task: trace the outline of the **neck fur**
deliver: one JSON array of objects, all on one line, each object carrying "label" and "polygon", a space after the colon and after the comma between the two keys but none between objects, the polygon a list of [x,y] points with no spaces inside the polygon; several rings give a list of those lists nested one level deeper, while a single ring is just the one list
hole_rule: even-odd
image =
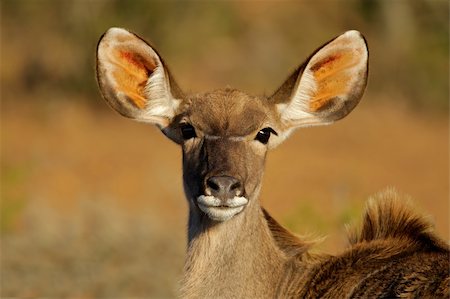
[{"label": "neck fur", "polygon": [[279,249],[269,227],[263,211],[257,200],[251,200],[245,210],[228,221],[218,223],[214,223],[198,210],[191,206],[189,218],[188,250],[181,290],[182,298],[228,298],[271,297],[270,282],[277,281],[287,257],[285,253]]}]

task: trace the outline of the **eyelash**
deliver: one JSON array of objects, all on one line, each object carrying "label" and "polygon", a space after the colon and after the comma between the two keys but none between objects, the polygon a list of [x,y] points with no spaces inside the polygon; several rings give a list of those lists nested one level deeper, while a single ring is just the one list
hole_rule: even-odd
[{"label": "eyelash", "polygon": [[278,135],[276,131],[269,127],[268,127],[261,129],[257,134],[254,140],[257,140],[263,144],[267,144],[270,138],[271,134]]},{"label": "eyelash", "polygon": [[185,123],[180,126],[180,130],[183,138],[185,140],[189,140],[189,139],[197,137],[195,130],[195,129],[191,124]]}]

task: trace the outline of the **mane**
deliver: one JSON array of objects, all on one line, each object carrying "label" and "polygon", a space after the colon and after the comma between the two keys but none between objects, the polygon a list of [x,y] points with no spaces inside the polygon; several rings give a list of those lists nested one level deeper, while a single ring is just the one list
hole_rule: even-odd
[{"label": "mane", "polygon": [[271,217],[269,213],[262,207],[262,211],[266,220],[275,242],[282,251],[289,257],[301,256],[306,253],[307,253],[310,248],[318,242],[318,240],[308,240],[304,238],[299,237],[290,232],[276,221],[275,219]]},{"label": "mane", "polygon": [[415,212],[410,206],[407,200],[400,195],[394,189],[389,189],[369,199],[366,209],[361,229],[354,228],[349,230],[349,239],[351,246],[359,243],[380,240],[394,239],[407,241],[411,244],[417,245],[424,250],[430,251],[449,252],[449,246],[445,242],[435,235],[433,226],[429,220]]}]

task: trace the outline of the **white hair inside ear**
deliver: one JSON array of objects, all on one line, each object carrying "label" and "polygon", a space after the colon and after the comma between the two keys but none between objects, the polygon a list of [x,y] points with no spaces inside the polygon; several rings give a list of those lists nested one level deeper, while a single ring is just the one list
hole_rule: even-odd
[{"label": "white hair inside ear", "polygon": [[347,115],[358,103],[363,93],[367,80],[367,74],[368,52],[365,40],[358,31],[347,31],[322,47],[309,59],[299,77],[289,100],[277,105],[281,120],[290,127],[299,127],[329,124]]},{"label": "white hair inside ear", "polygon": [[117,111],[123,115],[139,121],[153,123],[165,128],[173,117],[180,101],[172,96],[169,79],[161,59],[153,48],[134,34],[120,28],[110,28],[99,41],[97,52],[97,75],[101,92],[109,104]]}]

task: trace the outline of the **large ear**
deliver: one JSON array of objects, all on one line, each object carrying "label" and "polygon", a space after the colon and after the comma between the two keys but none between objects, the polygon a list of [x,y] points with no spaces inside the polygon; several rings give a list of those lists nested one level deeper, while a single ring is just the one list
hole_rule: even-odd
[{"label": "large ear", "polygon": [[97,47],[97,78],[102,95],[112,108],[127,117],[141,121],[155,124],[162,128],[167,127],[170,123],[180,102],[181,92],[165,66],[162,60],[154,49],[142,39],[126,30],[119,28],[110,28],[101,38]]},{"label": "large ear", "polygon": [[318,49],[300,68],[295,71],[269,100],[275,104],[281,120],[288,128],[327,124],[331,123],[348,115],[361,99],[367,82],[368,66],[368,52],[367,45],[362,35],[357,31],[347,31]]}]

